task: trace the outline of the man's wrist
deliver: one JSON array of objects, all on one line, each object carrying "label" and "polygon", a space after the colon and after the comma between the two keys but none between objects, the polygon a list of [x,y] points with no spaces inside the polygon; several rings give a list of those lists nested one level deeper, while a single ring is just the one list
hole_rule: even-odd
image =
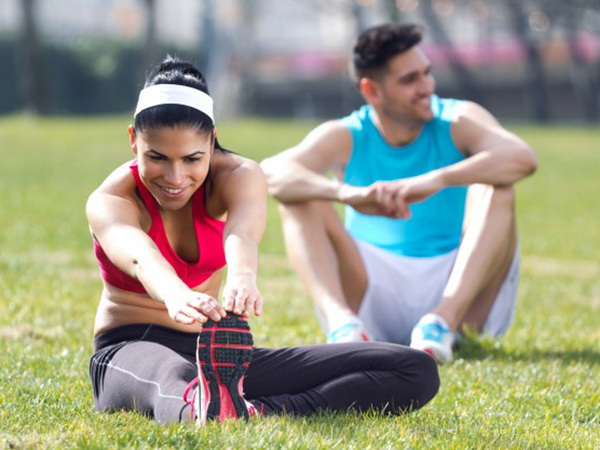
[{"label": "man's wrist", "polygon": [[440,190],[449,187],[453,185],[452,183],[451,174],[446,168],[441,168],[431,172],[435,182],[440,185]]},{"label": "man's wrist", "polygon": [[346,193],[347,191],[348,185],[344,183],[337,180],[333,180],[334,186],[334,198],[331,200],[336,201],[342,203],[346,203],[347,197]]}]

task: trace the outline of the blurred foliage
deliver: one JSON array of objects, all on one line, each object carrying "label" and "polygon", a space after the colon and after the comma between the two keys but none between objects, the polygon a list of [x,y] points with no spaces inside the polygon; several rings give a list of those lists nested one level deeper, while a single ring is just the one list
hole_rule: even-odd
[{"label": "blurred foliage", "polygon": [[[49,114],[103,114],[119,112],[129,112],[136,101],[138,91],[143,85],[146,75],[146,69],[143,65],[143,54],[138,47],[111,40],[83,40],[68,46],[44,43],[41,49],[44,87],[49,100]],[[18,65],[18,44],[15,40],[0,39],[0,61],[4,62],[0,75],[0,114],[12,113],[21,110],[23,106],[21,102]],[[171,46],[161,46],[158,55],[176,54],[190,59],[189,51]]]}]

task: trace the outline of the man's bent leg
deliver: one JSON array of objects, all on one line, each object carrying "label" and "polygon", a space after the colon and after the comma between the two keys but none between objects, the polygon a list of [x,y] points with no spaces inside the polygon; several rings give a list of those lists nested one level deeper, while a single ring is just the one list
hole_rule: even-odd
[{"label": "man's bent leg", "polygon": [[511,265],[517,244],[517,235],[514,204],[514,191],[512,187],[498,187],[475,185],[470,188],[466,214],[465,230],[455,263],[441,301],[433,312],[444,318],[452,330],[462,330],[465,325],[481,332],[497,295]]},{"label": "man's bent leg", "polygon": [[320,201],[311,201],[292,204],[280,204],[280,211],[282,219],[285,241],[288,256],[292,265],[307,288],[317,307],[323,315],[330,330],[336,329],[357,313],[367,286],[367,277],[365,268],[355,243],[344,227],[334,207],[330,202]]},{"label": "man's bent leg", "polygon": [[517,237],[514,208],[514,192],[512,187],[498,187],[475,185],[470,188],[465,217],[465,229],[455,262],[440,303],[431,313],[423,317],[415,327],[412,334],[411,346],[428,352],[441,363],[451,360],[454,331],[461,331],[467,326],[481,332],[499,291],[511,266],[517,242]]}]

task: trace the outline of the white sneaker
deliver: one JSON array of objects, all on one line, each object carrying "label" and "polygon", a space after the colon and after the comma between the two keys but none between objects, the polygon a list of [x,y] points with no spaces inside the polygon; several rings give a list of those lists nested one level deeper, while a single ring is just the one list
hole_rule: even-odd
[{"label": "white sneaker", "polygon": [[[217,420],[221,422],[228,418],[249,418],[259,415],[257,408],[243,397],[243,383],[245,375],[253,356],[253,340],[249,325],[244,317],[229,312],[226,317],[217,322],[210,320],[204,324],[198,338],[197,358],[198,378],[192,381],[184,393],[184,401],[192,406],[191,411],[191,419],[204,428],[208,420]],[[193,389],[192,398],[188,399],[189,393]]]},{"label": "white sneaker", "polygon": [[363,324],[359,320],[355,320],[346,323],[343,325],[331,331],[327,335],[327,343],[331,344],[336,343],[361,342],[367,342],[373,340],[366,330]]},{"label": "white sneaker", "polygon": [[431,313],[422,317],[412,331],[410,347],[424,351],[431,355],[439,364],[443,364],[452,360],[453,356],[452,346],[454,341],[454,334],[444,319],[437,315]]}]

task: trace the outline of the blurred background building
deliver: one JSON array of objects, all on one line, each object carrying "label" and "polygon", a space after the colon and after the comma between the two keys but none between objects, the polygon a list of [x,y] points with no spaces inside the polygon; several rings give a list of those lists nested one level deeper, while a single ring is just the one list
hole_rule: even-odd
[{"label": "blurred background building", "polygon": [[34,114],[99,114],[131,112],[150,67],[169,53],[194,60],[205,72],[221,118],[249,115],[284,117],[336,117],[361,104],[360,96],[348,78],[347,63],[352,44],[359,30],[388,21],[416,22],[426,26],[425,52],[432,61],[440,95],[465,98],[480,102],[499,117],[543,121],[557,120],[598,122],[600,115],[600,0],[84,0],[0,0],[0,114],[23,112]]}]

